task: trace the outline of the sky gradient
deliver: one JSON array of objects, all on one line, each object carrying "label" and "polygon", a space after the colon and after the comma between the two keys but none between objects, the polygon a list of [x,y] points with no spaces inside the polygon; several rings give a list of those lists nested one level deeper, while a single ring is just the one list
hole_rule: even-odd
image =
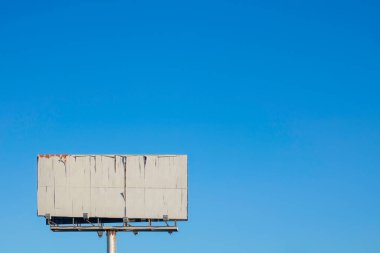
[{"label": "sky gradient", "polygon": [[180,232],[176,234],[118,234],[118,252],[160,252],[318,253],[380,253],[380,60],[380,4],[376,1],[245,1],[20,1],[0,0],[0,190],[2,224],[4,229],[0,229],[0,252],[106,252],[106,240],[97,238],[96,233],[53,233],[46,227],[43,219],[36,216],[36,155],[42,153],[189,154],[189,221],[180,224]]}]

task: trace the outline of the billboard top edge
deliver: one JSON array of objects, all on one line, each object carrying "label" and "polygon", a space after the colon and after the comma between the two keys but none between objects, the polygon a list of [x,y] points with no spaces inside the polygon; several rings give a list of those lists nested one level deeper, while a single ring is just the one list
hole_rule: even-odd
[{"label": "billboard top edge", "polygon": [[78,156],[187,156],[187,154],[38,154],[37,157],[40,158],[44,158],[59,157]]}]

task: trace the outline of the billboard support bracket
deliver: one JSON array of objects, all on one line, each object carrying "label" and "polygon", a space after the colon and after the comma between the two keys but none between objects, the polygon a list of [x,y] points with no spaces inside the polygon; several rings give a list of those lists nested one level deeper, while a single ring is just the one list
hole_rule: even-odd
[{"label": "billboard support bracket", "polygon": [[168,232],[166,233],[178,232],[178,227],[176,226],[121,226],[74,226],[50,225],[50,229],[54,232],[100,232],[98,231],[106,232],[110,231],[123,232],[131,232],[135,233],[144,232]]}]

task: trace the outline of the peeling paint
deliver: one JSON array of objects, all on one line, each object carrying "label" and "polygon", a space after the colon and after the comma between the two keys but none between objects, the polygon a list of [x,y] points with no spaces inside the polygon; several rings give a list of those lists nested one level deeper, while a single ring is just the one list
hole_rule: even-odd
[{"label": "peeling paint", "polygon": [[66,160],[66,158],[70,155],[66,154],[40,154],[39,153],[38,158],[48,158],[48,159],[53,157],[57,157],[62,159],[65,160]]}]

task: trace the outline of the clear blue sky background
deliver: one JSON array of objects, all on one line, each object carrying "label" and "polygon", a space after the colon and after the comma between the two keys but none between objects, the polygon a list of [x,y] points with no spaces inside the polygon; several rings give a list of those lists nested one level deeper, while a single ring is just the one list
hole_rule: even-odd
[{"label": "clear blue sky background", "polygon": [[319,252],[380,253],[380,87],[380,6],[377,1],[188,1],[30,1],[0,0],[0,211],[2,228],[0,232],[0,252],[105,252],[106,239],[97,239],[96,234],[52,233],[36,215],[36,154],[41,153],[184,153],[189,155],[189,222],[180,224],[181,232],[171,236],[164,234],[118,234],[119,252],[203,252],[314,253]]}]

